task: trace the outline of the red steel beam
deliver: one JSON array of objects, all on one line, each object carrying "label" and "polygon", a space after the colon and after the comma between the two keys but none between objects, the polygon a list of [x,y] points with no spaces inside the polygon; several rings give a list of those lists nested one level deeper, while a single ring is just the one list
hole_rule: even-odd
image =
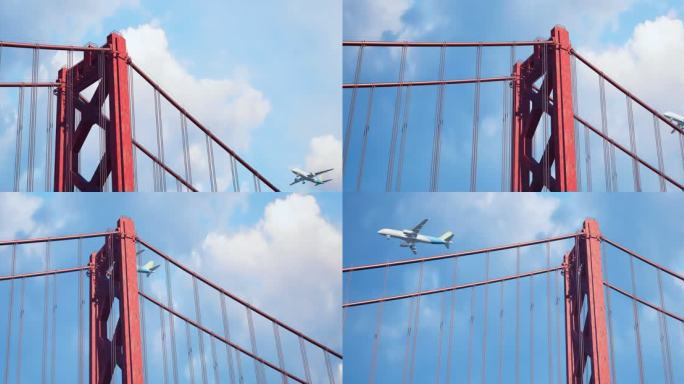
[{"label": "red steel beam", "polygon": [[0,88],[26,87],[58,87],[62,84],[58,82],[0,82]]},{"label": "red steel beam", "polygon": [[511,129],[512,133],[511,138],[511,191],[522,191],[523,177],[527,180],[529,175],[522,173],[523,167],[522,163],[524,142],[523,137],[523,114],[521,106],[521,73],[522,75],[521,63],[515,63],[512,72],[514,79],[512,82],[512,110]]},{"label": "red steel beam", "polygon": [[[566,322],[566,347],[568,360],[566,364],[567,382],[571,384],[583,384],[585,375],[589,377],[589,382],[596,384],[607,384],[611,381],[604,295],[601,253],[601,236],[597,221],[589,219],[584,221],[582,234],[578,236],[573,250],[564,259]],[[585,318],[581,319],[583,307],[587,308]],[[586,364],[590,358],[590,367]]]},{"label": "red steel beam", "polygon": [[514,41],[492,42],[410,42],[406,41],[402,42],[392,41],[343,41],[343,46],[354,46],[377,47],[450,47],[489,47],[522,46],[534,46],[550,44],[548,41],[538,40],[533,41]]},{"label": "red steel beam", "polygon": [[500,251],[517,248],[558,241],[576,237],[577,233],[572,233],[543,239],[509,244],[481,249],[465,251],[447,254],[426,257],[400,260],[396,261],[366,265],[343,268],[343,273],[354,272],[373,269],[411,264],[445,259],[492,252]]},{"label": "red steel beam", "polygon": [[522,278],[558,271],[563,269],[563,267],[555,267],[519,274],[470,283],[423,291],[397,295],[347,303],[343,304],[343,308],[359,306],[397,300],[441,293],[475,287]]},{"label": "red steel beam", "polygon": [[[138,296],[138,284],[135,235],[134,223],[131,219],[123,217],[117,221],[117,233],[108,237],[104,245],[100,251],[91,255],[91,275],[90,366],[90,384],[110,383],[116,366],[120,367],[123,384],[143,384],[142,342],[140,330],[140,312]],[[114,333],[110,339],[106,328],[111,313],[114,298],[118,299],[118,316]]]},{"label": "red steel beam", "polygon": [[107,236],[116,233],[115,231],[107,231],[103,232],[85,233],[71,235],[57,236],[52,237],[32,238],[28,239],[8,240],[0,240],[0,246],[14,245],[29,244],[45,242],[51,242],[73,240]]},{"label": "red steel beam", "polygon": [[392,82],[362,83],[343,84],[343,88],[369,88],[376,87],[374,88],[391,87],[416,86],[450,85],[460,84],[481,83],[507,81],[514,80],[514,77],[508,76],[500,76],[498,77],[494,77],[474,79],[465,79],[425,81]]},{"label": "red steel beam", "polygon": [[601,240],[606,242],[616,248],[617,248],[623,252],[627,253],[632,256],[647,264],[668,274],[674,277],[684,281],[684,275],[678,273],[674,271],[652,261],[623,246],[607,238],[602,236]]},{"label": "red steel beam", "polygon": [[76,267],[60,269],[44,271],[28,273],[11,275],[5,276],[0,276],[0,281],[28,278],[44,276],[61,274],[80,271],[84,270],[88,270],[91,268],[88,266],[79,266],[81,267]]},{"label": "red steel beam", "polygon": [[668,316],[679,321],[680,322],[684,323],[684,318],[662,308],[638,297],[633,295],[628,292],[609,283],[605,281],[602,283],[607,287],[621,294],[646,306],[650,307],[650,308]]},{"label": "red steel beam", "polygon": [[194,192],[198,192],[198,190],[187,181],[184,178],[174,171],[160,160],[148,150],[143,146],[136,141],[134,139],[132,142],[134,146],[138,149],[155,163],[158,165],[171,175],[178,181],[190,190]]},{"label": "red steel beam", "polygon": [[16,42],[0,41],[0,47],[17,48],[27,48],[31,49],[52,50],[74,51],[89,52],[95,52],[99,51],[104,52],[111,50],[109,48],[105,47],[102,48],[93,46],[89,46],[81,47],[83,46],[61,45],[52,44],[30,43]]},{"label": "red steel beam", "polygon": [[71,120],[67,118],[67,69],[63,68],[58,71],[57,81],[61,85],[56,89],[57,95],[55,129],[55,141],[53,185],[54,191],[67,191],[71,189],[66,185],[72,168],[70,162],[72,156],[68,156],[68,149],[70,146],[68,141],[71,136],[72,127],[68,124]]}]

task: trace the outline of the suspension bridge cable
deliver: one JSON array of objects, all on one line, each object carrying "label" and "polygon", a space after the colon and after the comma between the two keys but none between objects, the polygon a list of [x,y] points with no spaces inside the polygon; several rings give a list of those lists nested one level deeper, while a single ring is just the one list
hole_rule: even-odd
[{"label": "suspension bridge cable", "polygon": [[[410,361],[409,363],[411,349],[412,323],[414,316],[413,314],[415,309],[415,299],[409,302],[408,309],[406,331],[406,343],[404,357],[404,362],[402,365],[402,384],[408,384],[408,377],[410,366]],[[421,265],[421,271],[422,269],[422,263]]]},{"label": "suspension bridge cable", "polygon": [[[519,374],[520,366],[520,280],[516,278],[516,302],[515,325],[515,383],[518,384],[520,380]],[[520,268],[520,249],[516,247],[516,275],[519,274]]]},{"label": "suspension bridge cable", "polygon": [[23,126],[23,119],[24,97],[24,88],[20,86],[19,91],[19,98],[17,119],[16,136],[15,168],[14,169],[14,187],[13,192],[19,192],[19,187],[21,168],[22,148]]},{"label": "suspension bridge cable", "polygon": [[[84,289],[84,276],[83,272],[79,272],[78,281],[78,348],[78,384],[84,384],[84,371],[85,367],[84,362],[85,347],[84,336],[84,305],[85,301],[83,287]],[[82,254],[82,239],[77,239],[77,256],[79,265],[83,265]]]},{"label": "suspension bridge cable", "polygon": [[[384,303],[381,303],[376,310],[376,314],[374,335],[372,348],[371,355],[371,364],[369,372],[369,384],[374,384],[376,377],[377,361],[379,352],[379,348],[381,337],[382,323],[384,312]],[[387,287],[389,272],[389,267],[384,268],[383,285],[383,296],[386,292]]]},{"label": "suspension bridge cable", "polygon": [[[632,307],[634,326],[638,365],[639,369],[639,382],[643,384],[644,382],[644,371],[641,344],[640,330],[639,323],[637,306],[636,301],[632,300]],[[631,283],[632,293],[635,297],[637,295],[636,290],[635,274],[634,269],[633,257],[630,257],[630,269]]]},{"label": "suspension bridge cable", "polygon": [[475,312],[474,314],[475,300],[475,289],[474,287],[470,289],[471,296],[470,303],[469,325],[469,329],[467,349],[467,382],[468,384],[472,383],[472,367],[473,363],[472,360],[474,332]]},{"label": "suspension bridge cable", "polygon": [[556,338],[557,352],[556,357],[557,379],[557,383],[560,384],[563,382],[562,378],[561,357],[562,353],[561,340],[561,324],[560,313],[561,311],[560,306],[559,283],[558,273],[554,273],[555,287],[556,299],[555,297],[556,315]]},{"label": "suspension bridge cable", "polygon": [[[144,379],[147,383],[149,379],[148,376],[149,366],[148,351],[147,344],[148,346],[147,333],[147,323],[145,314],[144,301],[142,297],[139,297],[140,324],[142,344],[143,370]],[[136,247],[137,265],[143,265],[141,248],[139,243],[136,243]],[[166,358],[165,335],[162,333],[162,347],[164,355],[164,373],[166,377]],[[139,290],[145,292],[145,280],[138,278],[139,286]],[[164,328],[162,325],[162,332],[164,332]],[[160,318],[164,315],[160,313]]]},{"label": "suspension bridge cable", "polygon": [[[255,331],[251,309],[245,306],[247,312],[247,316],[251,347],[253,355],[258,356],[258,352],[257,347]],[[263,369],[263,367],[258,360],[254,360],[255,376],[258,383],[262,384],[266,384]]]},{"label": "suspension bridge cable", "polygon": [[[164,155],[163,132],[163,127],[160,96],[158,91],[154,89],[154,100],[155,122],[155,128],[157,147],[157,156],[163,164],[164,162]],[[157,184],[157,191],[166,191],[166,184],[165,175],[159,165],[155,165]]]},{"label": "suspension bridge cable", "polygon": [[366,118],[363,134],[362,144],[361,151],[361,155],[356,183],[356,192],[360,191],[363,175],[367,144],[368,139],[368,135],[370,128],[370,123],[372,110],[373,96],[375,87],[372,87],[369,92],[368,99]]},{"label": "suspension bridge cable", "polygon": [[215,165],[214,159],[213,146],[213,142],[207,134],[205,137],[207,154],[208,163],[210,180],[211,192],[217,192],[217,185]]},{"label": "suspension bridge cable", "polygon": [[[453,348],[454,338],[454,326],[456,310],[456,291],[452,290],[450,294],[451,296],[450,318],[449,331],[448,349],[447,356],[447,364],[446,366],[447,370],[445,380],[447,384],[451,383],[451,365]],[[458,259],[454,259],[454,264],[452,276],[452,284],[455,285],[457,284],[458,271]]]},{"label": "suspension bridge cable", "polygon": [[[219,293],[223,331],[223,335],[225,339],[229,341],[231,340],[230,335],[229,325],[226,308],[225,296]],[[230,384],[236,384],[235,377],[235,373],[232,358],[232,349],[230,345],[226,343],[226,353],[228,365]],[[240,383],[242,383],[242,375],[241,372],[238,378]]]},{"label": "suspension bridge cable", "polygon": [[[605,171],[605,177],[606,191],[611,192],[615,191],[612,181],[613,169],[612,171],[613,164],[610,157],[609,144],[605,139],[603,142],[603,148]],[[604,77],[599,76],[600,103],[601,113],[601,121],[602,131],[605,136],[608,136],[608,132],[606,108],[605,89]]]},{"label": "suspension bridge cable", "polygon": [[[481,380],[483,384],[487,382],[486,377],[486,373],[487,340],[488,318],[488,285],[484,285],[484,304],[483,329],[482,356],[482,365]],[[488,280],[489,278],[489,268],[490,254],[486,252],[485,260],[486,258],[485,265],[486,263],[485,272],[485,279]]]},{"label": "suspension bridge cable", "polygon": [[214,338],[210,338],[210,343],[212,358],[212,368],[214,375],[214,380],[215,384],[219,384],[220,382],[218,367],[218,361],[216,347],[216,342]]},{"label": "suspension bridge cable", "polygon": [[501,191],[504,192],[507,190],[507,176],[510,172],[508,164],[508,149],[509,143],[508,114],[508,83],[503,81],[502,86],[502,136],[501,159]]},{"label": "suspension bridge cable", "polygon": [[[636,141],[634,125],[634,121],[632,99],[628,96],[626,96],[627,113],[630,143],[630,151],[636,155],[637,153]],[[636,159],[632,157],[632,166],[634,186],[635,191],[641,192],[641,185],[639,165]]]},{"label": "suspension bridge cable", "polygon": [[502,282],[500,283],[499,302],[499,318],[498,351],[499,358],[498,365],[498,369],[497,382],[500,384],[503,382],[503,372],[504,340],[504,283]]},{"label": "suspension bridge cable", "polygon": [[[128,72],[129,89],[130,113],[130,121],[132,137],[133,141],[136,141],[136,135],[135,112],[135,102],[134,79],[134,74],[132,69],[130,66],[127,68]],[[133,149],[133,161],[134,183],[134,190],[136,193],[139,189],[138,172],[137,149],[134,144]]]},{"label": "suspension bridge cable", "polygon": [[529,382],[533,384],[534,382],[534,328],[534,318],[535,314],[534,309],[534,276],[530,276],[530,322],[529,320],[530,327],[530,373]]},{"label": "suspension bridge cable", "polygon": [[[591,148],[589,130],[585,124],[583,132],[585,151],[585,157],[586,179],[586,191],[591,193],[592,189]],[[579,105],[580,101],[579,97],[575,99],[573,104],[577,115],[579,115]],[[577,66],[577,57],[574,55],[572,55],[572,61],[575,67]]]},{"label": "suspension bridge cable", "polygon": [[[49,314],[48,307],[49,309],[49,278],[47,275],[44,280],[43,326],[43,340],[41,362],[42,360],[41,373],[41,383],[45,384],[47,381],[47,369],[48,347],[48,342],[49,332],[48,328]],[[44,256],[45,270],[50,270],[50,263],[49,242],[45,242],[45,252]]]},{"label": "suspension bridge cable", "polygon": [[[543,128],[543,144],[541,147],[541,155],[543,184],[542,188],[546,185],[547,191],[551,191],[550,174],[550,163],[549,159],[551,151],[553,151],[552,146],[549,140],[548,123],[548,106],[549,102],[548,83],[552,78],[548,72],[548,49],[546,46],[542,46],[542,70],[544,74],[541,91],[542,113],[541,117],[543,120],[542,130]],[[548,156],[546,151],[547,145],[549,149]]]},{"label": "suspension bridge cable", "polygon": [[[551,326],[552,322],[551,305],[551,276],[546,274],[546,294],[547,320],[546,324],[547,332],[547,364],[548,384],[552,383],[553,379],[552,342],[552,331]],[[550,254],[550,244],[546,242],[546,267],[549,268],[551,267]]]},{"label": "suspension bridge cable", "polygon": [[[436,102],[435,123],[433,142],[432,165],[430,183],[430,190],[434,192],[438,190],[440,164],[441,140],[441,136],[443,125],[443,112],[444,84],[439,85]],[[440,54],[439,77],[440,81],[444,81],[445,59],[445,47],[441,47]]]},{"label": "suspension bridge cable", "polygon": [[[350,103],[348,115],[348,119],[344,134],[343,159],[343,167],[346,166],[346,162],[348,157],[348,150],[350,143],[351,136],[351,132],[353,125],[354,114],[357,95],[358,88],[353,88]],[[357,58],[355,70],[354,75],[354,84],[358,84],[361,71],[364,47],[363,45],[358,48],[357,54]]]},{"label": "suspension bridge cable", "polygon": [[[668,384],[673,382],[669,335],[667,324],[667,319],[663,313],[659,313],[659,321],[661,335],[660,339],[663,358],[663,365],[666,381]],[[659,293],[659,303],[660,307],[664,307],[664,296],[663,292],[661,271],[656,269],[657,277],[657,281]]]},{"label": "suspension bridge cable", "polygon": [[[66,129],[65,139],[67,148],[66,153],[73,153],[73,148],[74,113],[74,101],[73,84],[74,78],[73,59],[73,51],[69,50],[67,53],[66,82]],[[73,190],[73,156],[66,156],[66,179],[65,185],[68,192]],[[78,164],[80,164],[80,151],[77,157]]]},{"label": "suspension bridge cable", "polygon": [[53,304],[52,309],[52,329],[51,333],[52,337],[51,350],[51,383],[54,384],[56,379],[56,355],[57,339],[56,341],[57,333],[57,320],[58,298],[57,275],[58,274],[54,273],[52,275],[52,300]]},{"label": "suspension bridge cable", "polygon": [[[99,136],[99,159],[104,159],[106,155],[107,137],[105,127],[105,117],[102,111],[106,94],[105,94],[107,87],[106,83],[105,62],[104,54],[100,51],[98,59],[98,72],[100,80],[100,83],[97,88],[98,125],[101,129],[98,130]],[[99,183],[102,191],[107,192],[107,187],[106,183],[107,177],[107,172],[103,169],[98,173]]]},{"label": "suspension bridge cable", "polygon": [[54,87],[47,87],[46,103],[47,105],[46,128],[46,155],[45,159],[44,186],[45,192],[49,192],[51,190],[52,170],[52,146],[53,144],[52,139],[53,135],[52,122],[53,117],[52,106],[52,98],[54,90]]},{"label": "suspension bridge cable", "polygon": [[[176,344],[174,317],[169,315],[169,328],[170,332],[171,356],[172,363],[173,383],[178,384],[178,370],[177,366],[178,364]],[[165,278],[166,288],[167,306],[172,309],[174,308],[173,293],[171,281],[170,264],[168,260],[165,260]]]},{"label": "suspension bridge cable", "polygon": [[[471,166],[470,189],[471,192],[476,191],[477,175],[478,140],[478,136],[480,113],[480,82],[478,81],[475,85],[473,122],[472,151]],[[476,77],[479,81],[481,74],[482,45],[477,45],[476,72]]]},{"label": "suspension bridge cable", "polygon": [[[386,183],[386,192],[391,192],[394,169],[394,164],[396,149],[396,144],[399,126],[401,102],[403,87],[397,87],[392,128],[392,134],[390,144]],[[407,49],[407,47],[402,47],[399,75],[399,83],[403,85],[404,77]]]},{"label": "suspension bridge cable", "polygon": [[[284,358],[280,336],[277,323],[272,322],[273,329],[275,341],[276,349],[278,360],[278,364],[282,371],[285,367]],[[287,382],[287,376],[281,373],[281,377],[284,384],[288,383]],[[217,381],[218,384],[218,378]]]},{"label": "suspension bridge cable", "polygon": [[440,374],[442,358],[442,349],[443,339],[445,311],[445,299],[446,295],[444,293],[440,295],[440,313],[438,345],[437,362],[435,373],[435,380],[436,384],[439,384],[440,380]]},{"label": "suspension bridge cable", "polygon": [[[607,307],[608,327],[609,345],[610,351],[609,355],[610,357],[610,361],[611,377],[614,381],[617,378],[615,369],[615,365],[614,358],[615,360],[614,339],[614,333],[613,312],[611,302],[611,294],[610,290],[606,290],[605,294]],[[604,276],[608,277],[608,265],[607,260],[603,264],[603,270]],[[601,250],[602,254],[606,255],[605,243],[602,242],[601,246]]]},{"label": "suspension bridge cable", "polygon": [[186,332],[187,354],[187,364],[189,372],[190,382],[192,384],[196,383],[195,382],[194,363],[193,352],[192,339],[190,325],[190,323],[187,319],[185,322],[186,327]]},{"label": "suspension bridge cable", "polygon": [[310,383],[311,381],[311,375],[310,368],[306,351],[306,348],[304,339],[300,336],[299,338],[300,350],[302,358],[303,366],[305,374],[306,380],[306,381]]},{"label": "suspension bridge cable", "polygon": [[662,144],[661,133],[660,129],[659,120],[657,116],[653,115],[654,136],[655,138],[656,148],[658,163],[658,169],[660,173],[659,177],[660,189],[661,192],[666,192],[666,187],[665,180],[662,176],[665,172],[664,165]]},{"label": "suspension bridge cable", "polygon": [[[329,384],[335,384],[335,382],[332,365],[330,359],[330,355],[327,351],[323,351],[329,380]],[[284,384],[287,384],[286,380],[284,380]]]},{"label": "suspension bridge cable", "polygon": [[236,161],[234,157],[230,155],[231,173],[233,185],[233,189],[235,192],[239,192],[240,190],[239,182],[238,177],[238,171]]},{"label": "suspension bridge cable", "polygon": [[[14,278],[10,281],[8,305],[9,309],[7,312],[8,316],[8,329],[6,341],[5,354],[5,367],[4,376],[3,380],[4,384],[8,384],[10,367],[10,345],[12,332],[14,305]],[[11,268],[11,275],[14,275],[16,271],[16,245],[12,245]]]},{"label": "suspension bridge cable", "polygon": [[[582,183],[581,154],[581,147],[580,143],[579,126],[575,121],[573,127],[574,131],[574,135],[576,156],[576,176],[578,187],[578,191],[582,191]],[[574,114],[578,114],[578,112],[576,104],[578,99],[577,79],[577,75],[576,60],[573,55],[571,62],[571,67],[572,89],[573,108]]]},{"label": "suspension bridge cable", "polygon": [[17,358],[17,362],[15,380],[17,384],[21,383],[22,352],[23,340],[24,321],[25,309],[24,305],[25,291],[25,286],[26,280],[22,278],[20,285],[20,296],[19,319],[19,323],[17,345],[17,350],[16,354]]},{"label": "suspension bridge cable", "polygon": [[[415,367],[415,359],[417,339],[418,332],[419,328],[420,312],[420,304],[421,298],[419,295],[416,299],[415,315],[414,322],[414,328],[412,344],[411,351],[410,370],[409,375],[409,384],[413,384],[414,375]],[[423,289],[422,288],[424,273],[424,265],[422,262],[421,265],[419,279],[419,289]]]},{"label": "suspension bridge cable", "polygon": [[[401,135],[399,155],[397,177],[395,190],[398,192],[401,190],[401,185],[404,162],[406,146],[406,140],[408,133],[408,127],[410,104],[411,93],[411,89],[409,86],[406,90],[405,100],[404,102],[403,121]],[[682,146],[683,160],[684,162],[684,141],[682,141]]]},{"label": "suspension bridge cable", "polygon": [[[204,344],[204,338],[199,328],[198,327],[197,332],[199,351],[201,366],[202,380],[203,384],[207,384],[208,380],[207,374],[205,353]],[[200,299],[198,290],[197,279],[193,277],[193,291],[194,295],[195,317],[197,324],[202,325],[200,305]],[[250,322],[250,332],[253,337],[253,325],[251,319],[251,315],[248,310],[248,318]],[[253,342],[253,349],[257,348],[256,347]],[[254,354],[257,355],[256,350],[254,350]]]},{"label": "suspension bridge cable", "polygon": [[[192,183],[192,177],[191,162],[189,148],[189,141],[187,127],[187,119],[183,113],[179,113],[180,117],[181,137],[182,141],[183,153],[184,165],[185,177],[191,185]],[[233,173],[232,179],[233,181],[235,177]],[[233,172],[233,168],[231,166],[231,173]]]},{"label": "suspension bridge cable", "polygon": [[166,329],[164,312],[162,308],[159,308],[159,312],[161,335],[161,340],[162,358],[163,366],[162,364],[163,376],[163,383],[166,384],[168,383],[168,361],[166,343]]},{"label": "suspension bridge cable", "polygon": [[[36,127],[37,97],[38,89],[35,87],[31,88],[30,102],[29,125],[28,159],[27,160],[27,191],[32,193],[33,189],[34,175],[35,159]],[[35,47],[33,50],[32,73],[32,82],[34,83],[38,81],[39,58],[39,51]]]}]

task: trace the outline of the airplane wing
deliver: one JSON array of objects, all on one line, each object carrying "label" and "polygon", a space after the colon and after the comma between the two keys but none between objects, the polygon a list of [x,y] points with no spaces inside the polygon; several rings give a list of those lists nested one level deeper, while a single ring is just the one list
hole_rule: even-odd
[{"label": "airplane wing", "polygon": [[315,183],[318,185],[324,184],[333,180],[334,179],[328,179]]},{"label": "airplane wing", "polygon": [[317,176],[324,173],[329,172],[335,169],[333,168],[329,169],[328,169],[314,173],[314,176]]},{"label": "airplane wing", "polygon": [[150,272],[153,272],[161,266],[159,265],[154,265],[148,269],[150,269]]},{"label": "airplane wing", "polygon": [[413,228],[413,231],[416,236],[419,232],[420,232],[422,228],[426,223],[428,220],[429,219],[425,219],[423,220]]}]

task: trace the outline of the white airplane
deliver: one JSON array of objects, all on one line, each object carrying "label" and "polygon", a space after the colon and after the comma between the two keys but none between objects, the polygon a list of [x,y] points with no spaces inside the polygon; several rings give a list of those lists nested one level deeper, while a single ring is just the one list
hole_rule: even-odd
[{"label": "white airplane", "polygon": [[[664,115],[666,118],[679,127],[679,128],[684,129],[684,116],[671,112],[665,112]],[[675,132],[674,128],[671,133]]]},{"label": "white airplane", "polygon": [[332,181],[332,179],[321,180],[318,176],[322,174],[333,170],[335,168],[327,169],[322,171],[316,172],[309,172],[296,168],[292,168],[291,171],[295,176],[294,181],[290,185],[296,184],[300,182],[303,184],[308,181],[316,185],[316,186]]},{"label": "white airplane", "polygon": [[160,267],[160,265],[156,265],[153,261],[148,261],[147,263],[142,266],[137,266],[137,272],[140,273],[145,273],[148,278],[154,271]]},{"label": "white airplane", "polygon": [[438,237],[427,236],[419,234],[422,228],[428,220],[424,219],[412,229],[399,230],[386,228],[380,229],[377,233],[389,239],[394,238],[400,239],[404,241],[399,245],[402,247],[408,247],[415,255],[416,253],[415,243],[442,244],[448,249],[454,235],[452,232],[448,231]]}]

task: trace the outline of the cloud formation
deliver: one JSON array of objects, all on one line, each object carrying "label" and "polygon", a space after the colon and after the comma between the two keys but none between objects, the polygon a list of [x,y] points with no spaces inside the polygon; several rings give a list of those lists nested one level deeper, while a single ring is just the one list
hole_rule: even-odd
[{"label": "cloud formation", "polygon": [[331,178],[333,180],[321,186],[323,190],[341,190],[342,184],[342,142],[333,135],[324,135],[311,138],[309,145],[309,151],[306,157],[306,170],[313,172],[333,168],[333,171],[324,174],[321,176],[325,179]]}]

